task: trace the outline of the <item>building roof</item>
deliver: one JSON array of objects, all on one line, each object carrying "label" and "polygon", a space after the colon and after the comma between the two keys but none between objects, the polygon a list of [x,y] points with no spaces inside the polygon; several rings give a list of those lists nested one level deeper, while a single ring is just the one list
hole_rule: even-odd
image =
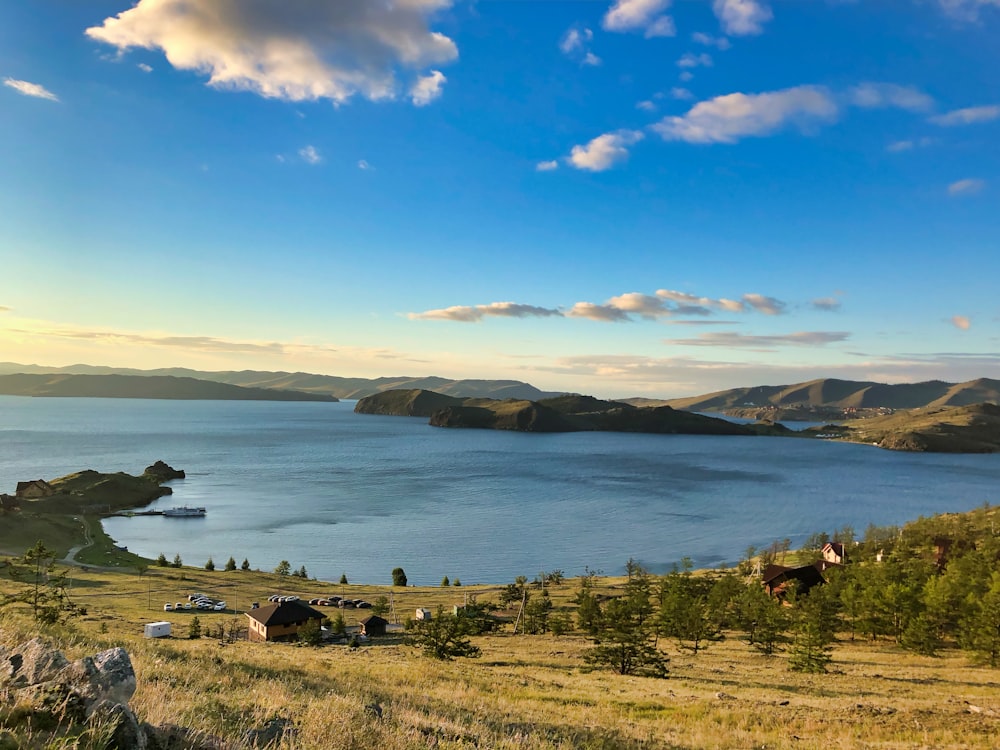
[{"label": "building roof", "polygon": [[279,602],[247,611],[246,615],[266,626],[288,625],[305,621],[309,619],[322,619],[326,616],[312,608],[298,601]]},{"label": "building roof", "polygon": [[829,542],[824,545],[823,550],[824,552],[829,549],[833,551],[837,555],[842,557],[844,554],[844,545],[839,542]]},{"label": "building roof", "polygon": [[33,486],[36,486],[46,491],[54,491],[51,485],[43,479],[36,479],[38,480],[21,481],[17,482],[16,488],[16,492],[21,492]]},{"label": "building roof", "polygon": [[388,621],[378,615],[373,614],[359,621],[361,625],[365,625],[366,626],[372,624],[378,625],[379,624],[387,625]]}]

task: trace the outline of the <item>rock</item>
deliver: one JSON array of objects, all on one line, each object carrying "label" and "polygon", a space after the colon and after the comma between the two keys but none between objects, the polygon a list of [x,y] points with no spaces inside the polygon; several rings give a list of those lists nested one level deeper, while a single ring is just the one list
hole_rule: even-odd
[{"label": "rock", "polygon": [[382,719],[383,715],[383,710],[381,706],[377,703],[373,703],[365,706],[365,711],[375,718]]},{"label": "rock", "polygon": [[69,664],[60,651],[48,646],[37,637],[19,646],[7,653],[0,675],[0,685],[6,684],[13,688],[32,686],[55,679],[59,672]]},{"label": "rock", "polygon": [[157,460],[155,463],[149,466],[144,470],[143,474],[153,478],[159,482],[168,481],[174,479],[182,479],[186,476],[184,470],[177,470],[170,466],[162,460]]},{"label": "rock", "polygon": [[722,701],[729,701],[736,700],[735,696],[720,691],[715,694],[715,699]]},{"label": "rock", "polygon": [[247,730],[243,738],[249,747],[257,748],[277,746],[286,737],[293,737],[296,731],[290,718],[284,717],[275,717],[268,721],[263,728]]},{"label": "rock", "polygon": [[101,652],[93,657],[93,661],[98,673],[98,684],[101,690],[101,698],[119,703],[128,703],[136,689],[136,676],[127,652],[121,646]]},{"label": "rock", "polygon": [[109,741],[103,746],[109,750],[146,750],[148,746],[147,737],[133,713],[126,705],[105,700],[98,703],[94,706],[89,721],[92,726],[99,727],[108,731]]}]

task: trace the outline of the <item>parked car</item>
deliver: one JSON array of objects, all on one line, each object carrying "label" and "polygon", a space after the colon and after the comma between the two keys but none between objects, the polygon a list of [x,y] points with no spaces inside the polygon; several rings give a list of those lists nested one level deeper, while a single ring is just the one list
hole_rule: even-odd
[{"label": "parked car", "polygon": [[310,605],[319,605],[322,599],[318,598],[313,598],[308,601],[309,606]]},{"label": "parked car", "polygon": [[268,597],[268,601],[273,603],[283,599],[283,597],[279,595],[272,595]]},{"label": "parked car", "polygon": [[226,608],[226,603],[225,601],[221,601],[217,603],[216,603],[213,608],[216,611],[224,611]]},{"label": "parked car", "polygon": [[187,602],[183,604],[183,609],[186,610],[192,610],[193,606],[191,602]]},{"label": "parked car", "polygon": [[173,611],[174,607],[171,603],[165,603],[163,606],[163,611],[170,612],[168,611]]},{"label": "parked car", "polygon": [[363,609],[367,609],[372,608],[372,604],[366,601],[361,601],[356,603],[356,608]]}]

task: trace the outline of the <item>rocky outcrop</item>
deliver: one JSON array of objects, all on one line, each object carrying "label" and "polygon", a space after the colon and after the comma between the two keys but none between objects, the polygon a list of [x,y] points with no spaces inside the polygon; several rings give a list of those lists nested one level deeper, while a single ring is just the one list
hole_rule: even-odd
[{"label": "rocky outcrop", "polygon": [[186,476],[184,470],[177,470],[161,460],[157,460],[155,463],[145,468],[143,475],[153,479],[159,483],[176,479],[182,479]]},{"label": "rocky outcrop", "polygon": [[383,392],[361,398],[357,403],[354,410],[357,413],[396,416],[409,416],[430,417],[436,412],[446,408],[463,404],[463,399],[423,389],[397,389]]},{"label": "rocky outcrop", "polygon": [[[218,741],[198,739],[192,731],[175,727],[159,728],[139,721],[127,704],[136,690],[136,676],[127,652],[120,646],[71,662],[57,649],[36,638],[11,649],[0,646],[0,708],[5,701],[22,709],[20,713],[31,724],[28,732],[35,741],[39,740],[38,727],[58,727],[63,731],[73,727],[99,729],[102,736],[108,738],[106,746],[110,750],[157,750],[161,748],[195,748],[206,750],[222,746]],[[7,729],[17,743],[19,727],[8,719]]]}]

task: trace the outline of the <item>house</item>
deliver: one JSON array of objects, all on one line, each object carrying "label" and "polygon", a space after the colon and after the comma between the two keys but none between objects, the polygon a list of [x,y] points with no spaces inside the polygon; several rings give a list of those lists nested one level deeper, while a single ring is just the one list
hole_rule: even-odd
[{"label": "house", "polygon": [[256,642],[296,639],[299,631],[309,620],[323,621],[325,615],[299,601],[279,601],[263,607],[254,608],[245,613],[249,620],[248,640]]},{"label": "house", "polygon": [[360,621],[360,634],[369,637],[384,636],[386,633],[388,622],[387,620],[377,615],[371,615]]},{"label": "house", "polygon": [[826,583],[826,581],[817,565],[808,565],[794,568],[773,564],[768,566],[762,573],[762,583],[770,595],[783,599],[789,592],[793,585],[799,594],[807,593],[812,587]]},{"label": "house", "polygon": [[831,563],[840,564],[844,563],[846,555],[844,545],[838,542],[827,542],[822,549],[822,555],[824,560]]},{"label": "house", "polygon": [[55,490],[49,483],[42,479],[18,482],[16,486],[16,497],[19,499],[29,499],[27,500],[49,497],[55,494]]},{"label": "house", "polygon": [[417,608],[415,611],[415,621],[428,621],[432,619],[432,614],[430,609],[424,608]]}]

